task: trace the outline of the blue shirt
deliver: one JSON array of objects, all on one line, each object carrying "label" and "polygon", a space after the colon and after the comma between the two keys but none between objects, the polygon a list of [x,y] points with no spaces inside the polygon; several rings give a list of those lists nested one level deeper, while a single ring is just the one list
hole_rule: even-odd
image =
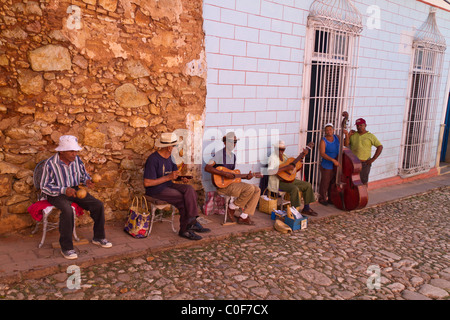
[{"label": "blue shirt", "polygon": [[[338,137],[335,135],[333,135],[333,139],[334,138],[332,142],[330,142],[324,137],[321,139],[325,141],[326,148],[325,149],[325,154],[334,159],[337,159],[339,153],[340,145]],[[333,169],[333,162],[326,159],[322,158],[322,162],[321,164],[323,168],[328,169]]]},{"label": "blue shirt", "polygon": [[[144,175],[144,179],[150,179],[154,180],[169,174],[173,171],[177,171],[178,169],[176,164],[172,161],[172,157],[166,158],[162,157],[158,152],[155,152],[148,157],[145,166]],[[155,186],[145,187],[147,195],[152,196],[156,195],[166,188],[173,185],[173,181],[170,180]]]}]

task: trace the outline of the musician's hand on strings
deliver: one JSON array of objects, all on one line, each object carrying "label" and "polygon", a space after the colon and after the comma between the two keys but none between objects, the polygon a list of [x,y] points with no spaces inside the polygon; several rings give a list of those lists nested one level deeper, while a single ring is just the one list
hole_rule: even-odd
[{"label": "musician's hand on strings", "polygon": [[295,166],[291,164],[290,164],[286,166],[284,171],[293,172],[291,171],[295,169]]},{"label": "musician's hand on strings", "polygon": [[309,149],[308,148],[304,148],[302,153],[304,154],[305,157],[309,152]]},{"label": "musician's hand on strings", "polygon": [[254,175],[251,171],[247,174],[246,179],[248,179],[249,180],[253,178],[254,176]]}]

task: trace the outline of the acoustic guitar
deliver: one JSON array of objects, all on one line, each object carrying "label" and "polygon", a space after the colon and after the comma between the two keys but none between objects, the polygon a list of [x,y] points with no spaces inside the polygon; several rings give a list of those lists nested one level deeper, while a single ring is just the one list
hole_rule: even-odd
[{"label": "acoustic guitar", "polygon": [[[293,182],[297,173],[301,168],[302,164],[301,160],[304,158],[305,154],[305,150],[296,158],[290,158],[283,163],[283,166],[292,165],[294,165],[294,169],[280,172],[276,175],[285,182]],[[309,142],[306,147],[307,148],[311,150],[314,146],[314,142]]]},{"label": "acoustic guitar", "polygon": [[[248,175],[246,174],[242,174],[241,175],[240,170],[236,169],[237,170],[231,170],[225,167],[220,166],[216,168],[216,169],[220,171],[228,172],[234,174],[235,177],[233,179],[229,179],[223,176],[216,174],[212,174],[212,183],[218,188],[224,188],[228,186],[233,183],[240,182],[242,177],[246,177]],[[262,178],[262,174],[258,172],[252,174],[257,178]]]}]

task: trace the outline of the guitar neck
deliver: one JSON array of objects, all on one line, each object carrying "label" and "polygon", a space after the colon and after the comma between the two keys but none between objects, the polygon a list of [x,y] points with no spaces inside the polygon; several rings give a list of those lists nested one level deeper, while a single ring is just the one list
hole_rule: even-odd
[{"label": "guitar neck", "polygon": [[305,155],[304,155],[303,151],[295,160],[290,163],[295,166],[297,162],[303,159]]},{"label": "guitar neck", "polygon": [[247,174],[234,174],[235,178],[242,178],[247,176]]}]

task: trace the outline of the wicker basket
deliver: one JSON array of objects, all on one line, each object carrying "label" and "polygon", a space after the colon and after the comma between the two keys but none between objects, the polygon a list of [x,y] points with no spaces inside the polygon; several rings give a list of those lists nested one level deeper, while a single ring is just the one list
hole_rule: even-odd
[{"label": "wicker basket", "polygon": [[269,191],[268,196],[268,198],[271,200],[264,199],[263,197],[268,189],[266,188],[260,197],[259,204],[259,211],[260,211],[267,214],[271,214],[272,211],[277,209],[277,198],[271,198],[270,193]]}]

